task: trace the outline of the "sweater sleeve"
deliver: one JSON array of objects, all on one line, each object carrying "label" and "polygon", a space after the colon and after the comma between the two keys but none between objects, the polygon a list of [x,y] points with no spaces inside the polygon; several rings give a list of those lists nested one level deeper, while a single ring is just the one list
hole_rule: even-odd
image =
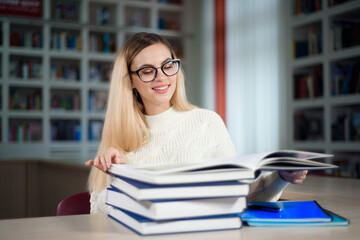
[{"label": "sweater sleeve", "polygon": [[277,171],[273,171],[275,172],[265,172],[263,173],[254,180],[250,182],[250,187],[251,185],[250,192],[248,199],[250,201],[266,201],[270,202],[277,201],[280,197],[283,191],[288,184],[287,182],[282,179]]},{"label": "sweater sleeve", "polygon": [[[111,212],[112,207],[106,204],[107,194],[107,187],[100,192],[91,192],[90,195],[90,212],[91,214],[100,213],[107,214]],[[109,186],[111,182],[112,177],[108,175],[107,178],[107,186]]]},{"label": "sweater sleeve", "polygon": [[106,196],[107,192],[106,189],[105,189],[98,193],[96,192],[91,192],[90,197],[90,208],[91,206],[90,212],[91,214],[100,213],[106,214],[110,213],[111,209],[111,207],[105,203],[106,201]]}]

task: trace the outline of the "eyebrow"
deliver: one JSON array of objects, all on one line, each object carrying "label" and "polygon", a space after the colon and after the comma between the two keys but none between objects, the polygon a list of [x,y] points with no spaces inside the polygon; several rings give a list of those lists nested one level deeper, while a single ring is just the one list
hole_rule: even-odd
[{"label": "eyebrow", "polygon": [[[147,67],[156,67],[154,65],[150,64],[144,64],[140,66],[136,69],[141,69]],[[173,60],[173,59],[169,57],[170,58],[166,58],[163,62],[162,60],[161,66],[165,63],[169,61]]]}]

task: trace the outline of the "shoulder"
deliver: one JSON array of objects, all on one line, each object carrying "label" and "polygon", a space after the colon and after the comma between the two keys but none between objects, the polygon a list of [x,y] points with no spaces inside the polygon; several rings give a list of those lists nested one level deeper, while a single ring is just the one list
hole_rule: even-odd
[{"label": "shoulder", "polygon": [[200,121],[201,121],[214,122],[212,121],[223,123],[223,121],[221,117],[215,112],[207,109],[200,108],[196,108],[192,110],[191,109],[189,116],[192,118],[196,118]]}]

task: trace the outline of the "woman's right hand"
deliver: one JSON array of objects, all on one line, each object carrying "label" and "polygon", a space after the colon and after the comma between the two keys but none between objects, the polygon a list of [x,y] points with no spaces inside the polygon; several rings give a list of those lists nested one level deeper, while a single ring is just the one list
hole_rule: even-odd
[{"label": "woman's right hand", "polygon": [[112,163],[119,164],[125,164],[128,162],[127,161],[120,153],[117,149],[113,148],[109,148],[106,152],[105,154],[98,156],[94,159],[91,159],[85,162],[85,165],[89,166],[93,166],[104,172],[107,172],[109,168],[110,168]]}]

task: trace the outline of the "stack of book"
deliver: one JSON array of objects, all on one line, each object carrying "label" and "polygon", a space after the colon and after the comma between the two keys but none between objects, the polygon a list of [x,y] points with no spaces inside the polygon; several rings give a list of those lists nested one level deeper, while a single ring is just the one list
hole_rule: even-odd
[{"label": "stack of book", "polygon": [[223,159],[215,159],[189,164],[136,165],[129,165],[113,164],[109,171],[113,176],[111,184],[107,191],[107,204],[113,207],[109,215],[113,219],[142,235],[233,229],[239,229],[242,225],[241,214],[247,208],[247,197],[250,191],[248,180],[255,177],[257,170],[293,169],[322,169],[335,168],[336,166],[310,160],[311,159],[329,157],[330,155],[310,153],[308,152],[282,151],[262,154],[256,154]]},{"label": "stack of book", "polygon": [[177,184],[152,184],[116,175],[113,179],[111,186],[108,190],[106,203],[114,207],[109,216],[118,221],[142,235],[213,230],[232,229],[237,229],[242,226],[242,222],[240,218],[237,214],[243,212],[246,207],[246,198],[250,188],[248,184],[237,181],[231,181]]}]

